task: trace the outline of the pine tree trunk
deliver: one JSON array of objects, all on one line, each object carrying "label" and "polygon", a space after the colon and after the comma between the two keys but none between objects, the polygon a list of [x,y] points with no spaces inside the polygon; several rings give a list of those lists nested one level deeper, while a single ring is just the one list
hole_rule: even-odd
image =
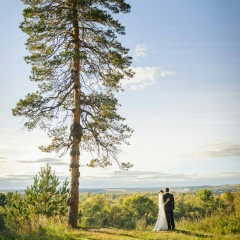
[{"label": "pine tree trunk", "polygon": [[74,1],[73,6],[73,33],[74,53],[75,57],[74,58],[73,70],[74,88],[74,99],[73,118],[73,122],[71,127],[71,131],[72,147],[70,154],[71,158],[70,159],[70,197],[68,200],[69,209],[68,214],[68,225],[73,228],[77,227],[78,214],[79,192],[79,176],[80,178],[79,165],[80,153],[79,149],[81,140],[82,132],[80,121],[80,61],[79,56],[80,48],[79,31],[79,27],[77,17],[76,5],[76,1]]}]

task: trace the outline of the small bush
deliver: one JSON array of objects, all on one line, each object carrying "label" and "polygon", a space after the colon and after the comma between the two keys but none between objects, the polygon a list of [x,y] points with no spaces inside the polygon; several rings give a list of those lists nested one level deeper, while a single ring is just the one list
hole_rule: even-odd
[{"label": "small bush", "polygon": [[143,230],[141,231],[146,230],[147,226],[146,220],[144,219],[140,219],[142,220],[136,220],[136,230]]}]

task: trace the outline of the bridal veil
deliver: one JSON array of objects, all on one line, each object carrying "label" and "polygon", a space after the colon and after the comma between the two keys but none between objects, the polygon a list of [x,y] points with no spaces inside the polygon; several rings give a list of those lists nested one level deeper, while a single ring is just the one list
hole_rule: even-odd
[{"label": "bridal veil", "polygon": [[159,209],[158,214],[158,218],[154,228],[153,231],[167,230],[168,228],[168,227],[165,211],[163,196],[163,194],[161,191],[159,194],[158,205]]}]

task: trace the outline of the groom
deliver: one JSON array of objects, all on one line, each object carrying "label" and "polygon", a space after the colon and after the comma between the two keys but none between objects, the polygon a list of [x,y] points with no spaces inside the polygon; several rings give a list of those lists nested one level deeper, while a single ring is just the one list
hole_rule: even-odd
[{"label": "groom", "polygon": [[173,217],[174,203],[174,199],[173,195],[169,193],[169,188],[166,188],[165,191],[166,192],[163,196],[163,199],[165,203],[165,211],[168,225],[168,229],[175,229],[174,216]]}]

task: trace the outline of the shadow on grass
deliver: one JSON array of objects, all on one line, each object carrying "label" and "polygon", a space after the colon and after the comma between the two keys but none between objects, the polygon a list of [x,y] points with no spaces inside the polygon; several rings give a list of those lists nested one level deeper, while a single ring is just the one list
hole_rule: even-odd
[{"label": "shadow on grass", "polygon": [[212,238],[212,237],[211,235],[207,235],[206,233],[206,235],[204,234],[194,233],[190,231],[184,230],[180,230],[174,229],[176,230],[169,230],[173,232],[179,233],[190,236],[195,236],[199,238]]},{"label": "shadow on grass", "polygon": [[120,236],[118,237],[122,236],[126,237],[135,238],[140,239],[138,238],[132,234],[131,233],[127,233],[127,232],[123,230],[123,232],[118,232],[122,230],[123,229],[119,229],[105,228],[78,228],[87,232],[98,233],[106,234],[114,236]]},{"label": "shadow on grass", "polygon": [[[107,228],[78,228],[82,230],[83,230],[87,232],[91,232],[107,234],[114,236],[112,235],[123,236],[128,237],[140,239],[137,236],[131,233],[121,232],[117,232],[113,230],[115,229]],[[168,234],[174,233],[179,234],[177,233],[188,236],[201,238],[206,239],[210,238],[211,240],[212,236],[208,234],[204,234],[196,233],[189,231],[185,230],[181,230],[175,229],[176,230],[165,231],[165,233],[170,233]],[[118,231],[122,229],[116,229]]]},{"label": "shadow on grass", "polygon": [[[104,233],[111,235],[119,235],[119,232],[116,232],[115,233],[114,229],[108,228],[101,228],[97,229],[85,229],[85,231],[95,232]],[[131,234],[123,233],[121,232],[120,235],[122,236],[135,237]],[[118,230],[122,231],[120,230],[122,229],[117,229],[117,231],[120,231]]]}]

